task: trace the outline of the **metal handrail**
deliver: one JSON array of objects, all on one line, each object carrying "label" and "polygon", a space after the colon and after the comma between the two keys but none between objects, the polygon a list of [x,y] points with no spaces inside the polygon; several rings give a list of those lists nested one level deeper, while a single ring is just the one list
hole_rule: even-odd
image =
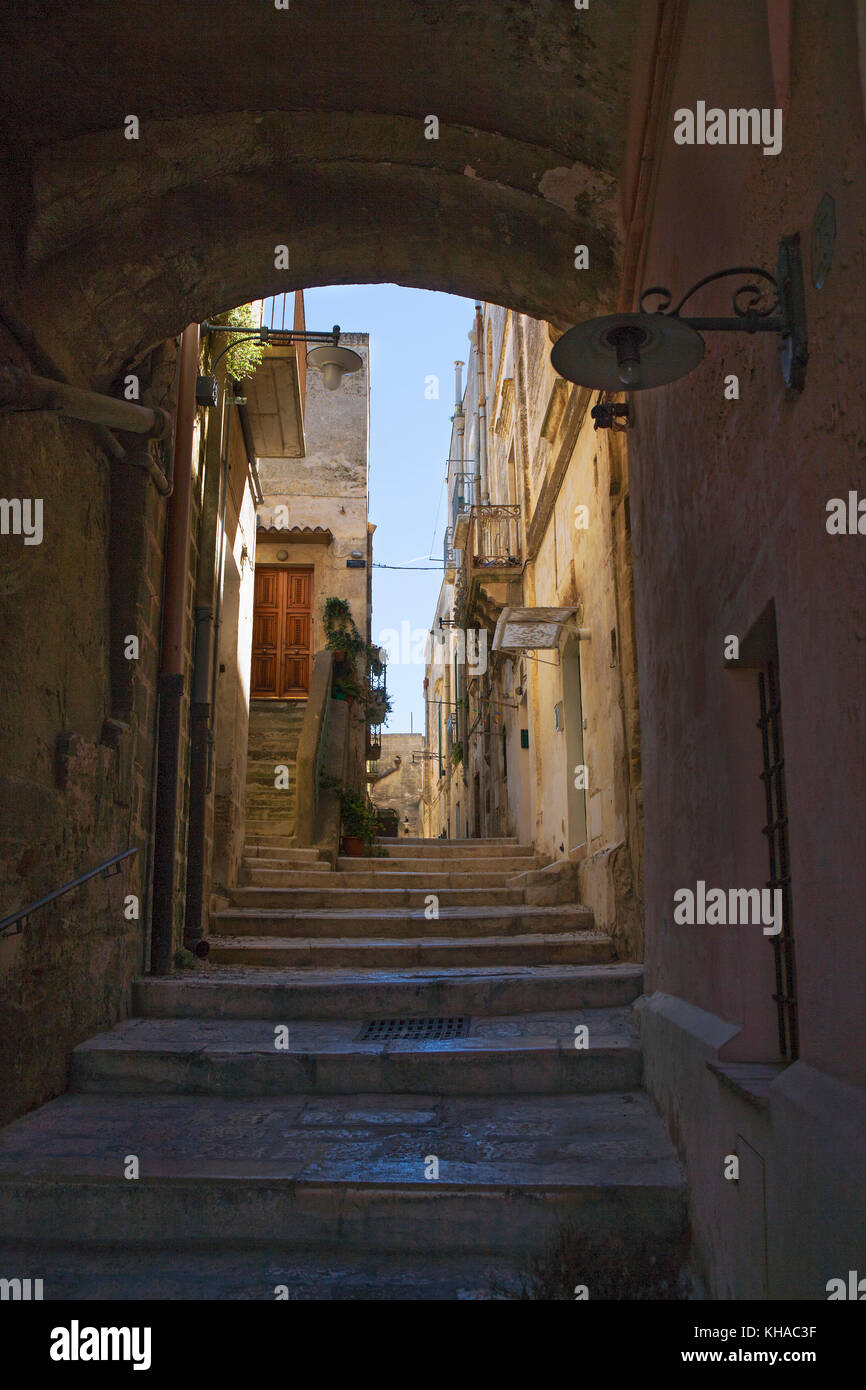
[{"label": "metal handrail", "polygon": [[[119,872],[118,864],[129,857],[138,853],[138,847],[133,847],[113,857],[102,864],[47,895],[29,904],[15,913],[0,920],[0,936],[7,934],[20,934],[32,914],[95,876],[100,875],[107,878]],[[10,933],[10,928],[16,929]]]}]

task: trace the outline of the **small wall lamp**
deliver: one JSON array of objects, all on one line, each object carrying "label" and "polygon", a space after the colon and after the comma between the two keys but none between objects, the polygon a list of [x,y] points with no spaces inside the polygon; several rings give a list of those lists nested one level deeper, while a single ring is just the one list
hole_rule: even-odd
[{"label": "small wall lamp", "polygon": [[[691,372],[703,359],[705,347],[700,331],[772,332],[778,334],[783,378],[791,393],[803,390],[808,353],[804,290],[798,234],[780,239],[776,276],[758,267],[737,267],[717,272],[698,281],[671,310],[669,306],[673,297],[668,288],[651,286],[641,294],[638,313],[609,315],[579,324],[562,335],[551,350],[551,364],[561,376],[579,385],[606,391],[641,390],[659,387]],[[733,317],[680,317],[680,310],[698,289],[727,276],[750,276],[765,282],[764,286],[748,281],[737,288],[732,297]],[[659,306],[651,313],[644,307],[648,297],[659,298]]]}]

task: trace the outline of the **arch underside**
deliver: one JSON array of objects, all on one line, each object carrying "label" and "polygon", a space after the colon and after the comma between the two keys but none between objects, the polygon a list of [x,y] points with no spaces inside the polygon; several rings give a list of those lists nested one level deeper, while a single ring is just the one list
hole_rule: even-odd
[{"label": "arch underside", "polygon": [[[130,0],[121,9],[96,3],[62,6],[12,1],[17,63],[3,86],[13,169],[26,172],[29,194],[9,204],[19,256],[8,277],[7,302],[61,366],[104,387],[153,345],[191,321],[263,294],[329,283],[388,281],[488,299],[564,326],[614,306],[622,243],[619,195],[637,0],[620,0],[578,12],[561,0],[443,5],[412,0],[380,0],[360,6],[345,0],[293,0],[288,12],[249,0],[240,19],[236,0],[165,6]],[[589,247],[589,270],[574,269],[574,246]],[[124,117],[138,116],[139,139],[124,139]],[[275,269],[275,247],[288,246],[289,269]],[[432,114],[439,120],[438,139],[427,139]]]}]

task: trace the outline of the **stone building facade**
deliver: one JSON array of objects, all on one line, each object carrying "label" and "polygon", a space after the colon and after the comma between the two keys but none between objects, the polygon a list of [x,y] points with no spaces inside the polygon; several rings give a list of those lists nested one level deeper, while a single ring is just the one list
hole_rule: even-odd
[{"label": "stone building facade", "polygon": [[574,885],[626,958],[639,958],[642,947],[640,867],[641,781],[627,457],[622,434],[594,430],[589,392],[564,382],[549,364],[553,336],[545,324],[492,305],[477,306],[465,386],[457,400],[449,452],[445,575],[431,632],[431,653],[425,681],[427,720],[424,802],[426,834],[481,838],[508,834],[533,845],[551,861],[570,866]]},{"label": "stone building facade", "polygon": [[416,837],[424,835],[422,820],[422,800],[423,760],[425,741],[423,733],[382,733],[380,757],[373,766],[376,780],[371,783],[371,799],[378,809],[390,808],[396,811],[398,819],[398,834]]}]

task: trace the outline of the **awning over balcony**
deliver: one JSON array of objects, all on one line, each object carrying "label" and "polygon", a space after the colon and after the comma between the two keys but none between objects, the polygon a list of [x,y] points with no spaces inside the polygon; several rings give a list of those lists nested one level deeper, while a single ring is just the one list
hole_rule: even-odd
[{"label": "awning over balcony", "polygon": [[304,428],[296,348],[291,346],[267,347],[262,363],[251,378],[244,383],[244,393],[247,399],[246,411],[250,427],[254,452],[258,459],[300,458],[305,455]]},{"label": "awning over balcony", "polygon": [[576,636],[581,630],[576,629],[577,608],[525,607],[506,607],[502,611],[497,622],[492,644],[493,651],[515,651],[549,649],[557,649],[567,629],[575,631]]}]

